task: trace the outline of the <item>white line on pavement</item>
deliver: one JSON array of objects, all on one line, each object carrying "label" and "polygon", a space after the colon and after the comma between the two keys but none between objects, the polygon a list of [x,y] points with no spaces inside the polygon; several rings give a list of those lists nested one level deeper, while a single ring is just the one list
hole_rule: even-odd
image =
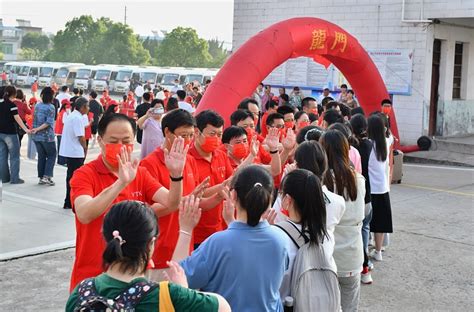
[{"label": "white line on pavement", "polygon": [[448,170],[467,171],[474,171],[474,169],[466,167],[458,167],[440,166],[421,165],[413,164],[408,164],[404,163],[403,166],[411,167],[415,167],[433,169],[444,169]]},{"label": "white line on pavement", "polygon": [[68,241],[42,246],[24,249],[0,254],[0,261],[2,261],[14,259],[41,254],[58,250],[74,247],[75,245],[75,240],[71,240],[73,241]]}]

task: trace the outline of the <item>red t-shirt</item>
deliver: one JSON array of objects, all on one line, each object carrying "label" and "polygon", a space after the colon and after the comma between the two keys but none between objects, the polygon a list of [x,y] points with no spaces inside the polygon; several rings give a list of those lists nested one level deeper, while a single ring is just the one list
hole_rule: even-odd
[{"label": "red t-shirt", "polygon": [[269,115],[268,111],[264,113],[262,117],[261,128],[261,134],[264,138],[265,137],[268,135],[268,130],[266,126],[266,122]]},{"label": "red t-shirt", "polygon": [[30,109],[26,103],[18,99],[17,99],[13,101],[16,106],[17,106],[18,110],[18,114],[23,121],[27,120],[26,119],[26,115],[31,114],[32,114],[31,110]]},{"label": "red t-shirt", "polygon": [[[72,291],[77,284],[86,278],[97,276],[98,274],[102,273],[102,255],[105,247],[105,243],[101,231],[104,216],[108,209],[103,214],[88,224],[83,224],[78,220],[76,215],[75,221],[76,225],[76,246],[75,257],[70,284],[70,291]],[[97,159],[92,161],[76,170],[70,182],[71,190],[71,200],[74,210],[74,202],[76,198],[82,195],[88,195],[94,197],[98,195],[106,188],[113,184],[118,178],[105,165],[101,155]],[[127,200],[136,200],[152,204],[154,195],[162,186],[158,181],[154,179],[144,167],[139,167],[137,171],[136,177],[117,197],[112,204]]]},{"label": "red t-shirt", "polygon": [[64,122],[63,121],[64,115],[66,112],[66,110],[61,110],[63,111],[60,111],[56,120],[55,125],[55,134],[58,135],[62,135],[63,130],[64,126]]},{"label": "red t-shirt", "polygon": [[134,117],[135,109],[135,100],[133,99],[131,100],[127,100],[122,103],[122,106],[120,112],[123,114],[127,115],[127,116],[132,118]]},{"label": "red t-shirt", "polygon": [[[172,256],[178,240],[179,232],[179,210],[167,215],[158,218],[159,228],[159,235],[152,258],[156,268],[161,269],[168,267],[166,261],[172,260]],[[170,185],[170,175],[164,160],[164,151],[159,147],[141,161],[140,166],[145,167],[156,180],[164,187],[169,189]],[[198,183],[197,179],[198,175],[197,169],[194,158],[188,154],[183,173],[183,196],[190,194],[194,190]]]},{"label": "red t-shirt", "polygon": [[[91,139],[92,135],[91,131],[91,127],[90,123],[88,123],[85,128],[85,139],[87,140]],[[88,112],[88,122],[92,121],[94,116],[95,115],[91,112]]]},{"label": "red t-shirt", "polygon": [[[233,173],[233,169],[229,160],[225,152],[218,148],[217,150],[213,152],[211,162],[208,161],[201,156],[194,145],[189,149],[189,154],[194,157],[196,163],[199,176],[199,183],[209,176],[210,180],[209,186],[213,186],[221,183],[231,176]],[[222,212],[222,202],[211,210],[203,211],[201,217],[200,221],[194,230],[194,237],[195,243],[201,243],[208,237],[214,233],[224,229],[223,223]]]},{"label": "red t-shirt", "polygon": [[[263,144],[260,144],[259,149],[258,155],[258,159],[256,159],[256,163],[267,164],[269,164],[271,161],[271,157],[270,153],[265,150],[262,145]],[[264,141],[264,137],[260,135],[258,135],[257,138],[257,140],[261,143]]]}]

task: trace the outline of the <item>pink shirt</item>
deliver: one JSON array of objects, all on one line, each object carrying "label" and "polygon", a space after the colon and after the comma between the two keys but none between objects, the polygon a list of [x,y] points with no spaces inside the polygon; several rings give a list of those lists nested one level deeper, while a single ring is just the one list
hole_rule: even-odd
[{"label": "pink shirt", "polygon": [[362,174],[361,157],[357,149],[352,146],[350,146],[349,155],[350,160],[354,166],[354,168],[358,173]]}]

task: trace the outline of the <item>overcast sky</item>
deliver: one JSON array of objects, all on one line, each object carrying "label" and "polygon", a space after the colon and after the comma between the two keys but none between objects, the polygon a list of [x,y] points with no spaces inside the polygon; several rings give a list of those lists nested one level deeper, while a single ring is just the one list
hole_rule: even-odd
[{"label": "overcast sky", "polygon": [[42,27],[44,31],[54,33],[63,28],[66,22],[74,17],[86,14],[96,18],[104,16],[118,22],[124,22],[124,8],[127,7],[127,24],[131,26],[135,32],[141,35],[151,35],[151,30],[165,30],[169,31],[178,26],[191,27],[197,30],[199,36],[207,39],[216,38],[226,42],[226,46],[230,48],[232,41],[233,17],[233,0],[171,0],[85,0],[80,1],[74,0],[0,0],[0,18],[3,18],[3,24],[7,26],[16,26],[16,18],[30,20],[33,26]]}]

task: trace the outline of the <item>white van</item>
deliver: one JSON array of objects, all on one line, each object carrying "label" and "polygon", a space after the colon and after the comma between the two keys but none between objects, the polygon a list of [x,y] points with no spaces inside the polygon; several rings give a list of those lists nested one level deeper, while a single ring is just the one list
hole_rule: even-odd
[{"label": "white van", "polygon": [[8,78],[11,84],[15,84],[18,74],[21,70],[23,66],[28,64],[28,62],[18,62],[14,61],[16,62],[9,62],[5,64],[5,68],[9,69],[8,70]]},{"label": "white van", "polygon": [[41,63],[31,61],[22,66],[19,72],[18,72],[15,84],[18,86],[23,87],[29,87],[38,79],[41,66]]},{"label": "white van", "polygon": [[92,86],[92,82],[96,74],[97,68],[97,66],[83,66],[78,69],[76,77],[74,81],[74,88],[76,88],[90,91]]},{"label": "white van", "polygon": [[[186,76],[186,75],[189,71],[188,72],[185,68],[173,67],[166,69],[166,73],[164,74],[162,79],[161,82],[161,87],[162,87],[171,91],[176,87],[180,88],[181,88],[184,83]],[[176,79],[179,81],[177,86],[175,85],[175,81]]]},{"label": "white van", "polygon": [[129,66],[122,68],[119,70],[115,79],[114,87],[113,91],[117,93],[123,94],[128,92],[130,88],[130,81],[134,76],[135,73],[135,77],[138,80],[140,76],[136,74],[139,70],[138,66]]},{"label": "white van", "polygon": [[96,73],[93,80],[91,89],[95,91],[101,92],[105,90],[113,90],[115,82],[116,77],[120,68],[115,66],[106,65],[104,66],[98,66]]},{"label": "white van", "polygon": [[78,69],[85,65],[83,64],[69,64],[59,68],[54,78],[54,82],[60,87],[66,85],[71,88],[74,86],[74,81],[76,77]]},{"label": "white van", "polygon": [[65,64],[64,63],[50,62],[45,62],[42,66],[40,70],[40,72],[38,80],[38,86],[41,87],[50,87],[53,79],[60,67],[64,66]]},{"label": "white van", "polygon": [[140,81],[144,86],[146,83],[150,83],[151,88],[154,89],[156,85],[160,85],[164,75],[168,72],[168,69],[159,67],[154,67],[151,66],[147,67],[141,71]]}]

